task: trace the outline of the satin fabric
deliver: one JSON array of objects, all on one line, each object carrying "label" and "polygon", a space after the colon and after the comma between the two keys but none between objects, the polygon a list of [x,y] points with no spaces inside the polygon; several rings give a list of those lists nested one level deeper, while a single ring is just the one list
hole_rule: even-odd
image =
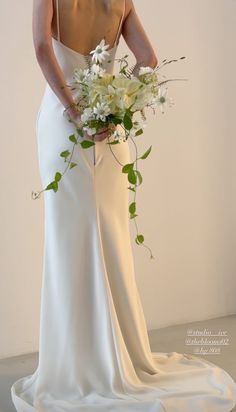
[{"label": "satin fabric", "polygon": [[[136,283],[130,238],[128,210],[129,194],[127,178],[111,152],[106,139],[87,150],[77,144],[73,159],[78,165],[65,173],[59,185],[59,192],[44,191],[45,228],[44,258],[41,299],[39,356],[38,366],[33,374],[18,379],[11,387],[12,400],[18,412],[216,412],[230,412],[236,403],[236,384],[227,372],[201,357],[172,352],[168,353],[151,352],[144,315]],[[74,127],[63,114],[64,107],[47,84],[37,118],[37,138],[40,173],[43,187],[53,180],[55,172],[64,170],[65,164],[59,153],[71,146],[67,136],[75,132]],[[74,67],[86,68],[85,57],[53,38],[54,51],[67,81],[71,82]],[[129,142],[122,142],[111,147],[119,161],[123,164],[131,162]],[[117,44],[106,61],[106,69],[113,73]]]}]

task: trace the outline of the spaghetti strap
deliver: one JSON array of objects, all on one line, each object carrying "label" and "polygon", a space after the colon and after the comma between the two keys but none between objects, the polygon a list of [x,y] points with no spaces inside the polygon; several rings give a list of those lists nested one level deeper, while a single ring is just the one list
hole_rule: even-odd
[{"label": "spaghetti strap", "polygon": [[59,0],[56,0],[56,9],[57,25],[57,40],[60,41],[60,32],[59,17]]},{"label": "spaghetti strap", "polygon": [[123,20],[125,12],[126,0],[123,0],[123,11],[122,16],[121,16],[119,25],[115,41],[114,45],[118,45],[119,36],[121,31]]}]

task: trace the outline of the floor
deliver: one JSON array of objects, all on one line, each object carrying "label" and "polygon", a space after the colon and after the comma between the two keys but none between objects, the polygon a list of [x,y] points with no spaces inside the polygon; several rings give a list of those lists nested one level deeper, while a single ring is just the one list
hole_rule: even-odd
[{"label": "floor", "polygon": [[[236,314],[230,316],[173,326],[149,331],[150,344],[153,351],[164,352],[169,352],[174,351],[182,353],[196,354],[201,348],[206,349],[208,353],[199,352],[199,356],[203,357],[225,369],[233,378],[236,382]],[[36,369],[38,360],[38,353],[34,353],[0,360],[0,412],[15,412],[15,408],[11,401],[10,392],[10,387],[14,381],[23,376],[30,374]],[[208,345],[203,346],[197,345],[192,345],[190,340],[195,338],[188,335],[198,334],[200,330],[204,335],[205,345],[208,341]],[[217,340],[217,345],[210,345],[210,333],[215,335],[220,332],[222,336],[211,338]],[[235,407],[232,412],[236,412]],[[202,338],[198,336],[198,340]]]}]

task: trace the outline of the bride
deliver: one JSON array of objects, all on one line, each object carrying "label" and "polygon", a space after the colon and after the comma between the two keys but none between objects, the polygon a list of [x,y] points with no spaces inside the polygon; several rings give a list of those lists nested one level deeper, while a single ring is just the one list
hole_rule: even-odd
[{"label": "bride", "polygon": [[[60,1],[60,9],[57,16],[54,12],[57,0],[51,1],[46,1],[34,0],[33,23],[34,44],[38,61],[46,79],[61,102],[65,107],[70,118],[76,123],[80,120],[80,115],[74,106],[73,97],[68,88],[63,92],[58,85],[65,84],[64,74],[60,69],[54,55],[51,45],[51,37],[63,36],[61,42],[73,50],[86,55],[99,43],[102,37],[106,37],[106,43],[112,44],[116,45],[116,41],[121,32],[128,46],[135,56],[137,63],[133,71],[133,75],[137,74],[140,67],[145,66],[155,67],[158,63],[156,55],[136,13],[132,0],[121,1],[113,0],[79,0]],[[101,133],[94,138],[99,141],[107,137],[108,129],[101,129]],[[121,16],[119,28],[117,31],[118,21]],[[122,16],[120,15],[123,6],[124,12]],[[60,34],[58,28],[60,19]]]},{"label": "bride", "polygon": [[[45,229],[40,321],[39,359],[37,368],[31,375],[20,378],[11,387],[12,400],[18,412],[230,412],[236,403],[236,384],[227,372],[203,358],[175,352],[151,352],[143,310],[136,282],[129,228],[127,180],[118,163],[111,154],[107,140],[110,131],[103,127],[96,136],[95,144],[84,150],[79,144],[74,154],[77,167],[65,174],[58,193],[49,190],[44,193]],[[136,60],[134,72],[137,76],[140,66],[156,67],[157,58],[131,0],[33,0],[33,37],[36,57],[46,81],[46,86],[37,116],[36,124],[39,167],[43,187],[52,180],[56,170],[64,169],[64,161],[58,154],[68,146],[68,136],[74,133],[76,125],[82,125],[81,115],[75,106],[76,92],[66,87],[72,80],[74,68],[86,68],[91,57],[90,53],[104,38],[109,47],[109,55],[102,66],[112,74],[118,45],[121,34]],[[128,140],[113,146],[116,157],[124,164],[131,162]],[[90,137],[85,133],[81,139]],[[144,8],[149,4],[143,1]]]}]

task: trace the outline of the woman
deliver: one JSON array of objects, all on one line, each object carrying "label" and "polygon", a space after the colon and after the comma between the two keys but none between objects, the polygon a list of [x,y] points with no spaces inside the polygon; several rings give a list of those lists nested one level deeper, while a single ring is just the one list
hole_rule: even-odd
[{"label": "woman", "polygon": [[[121,1],[86,1],[71,1],[60,1],[60,10],[61,18],[60,31],[62,34],[62,43],[84,54],[88,54],[92,50],[94,46],[98,44],[102,37],[107,35],[107,43],[114,43],[117,27],[117,21],[120,16],[122,5]],[[73,97],[69,89],[61,90],[60,85],[65,84],[65,78],[55,58],[51,42],[51,34],[56,38],[57,32],[57,16],[54,12],[56,0],[52,1],[46,1],[34,0],[33,19],[33,35],[37,59],[42,69],[44,76],[51,87],[67,110],[69,117],[76,122],[80,120],[80,116],[73,104],[74,102]],[[137,74],[140,66],[144,65],[153,67],[157,65],[157,58],[146,34],[138,18],[131,0],[125,2],[123,19],[119,28],[127,44],[136,57],[137,63],[133,73]],[[99,136],[94,137],[97,140],[106,139],[108,131],[104,129]],[[117,36],[120,34],[118,29]]]},{"label": "woman", "polygon": [[[45,237],[38,368],[32,375],[21,378],[12,385],[11,392],[13,402],[18,412],[83,412],[88,411],[139,412],[230,412],[236,401],[236,384],[225,371],[201,358],[175,352],[167,353],[151,352],[144,315],[136,283],[129,229],[127,180],[106,143],[110,130],[102,128],[96,136],[94,146],[84,150],[79,144],[73,159],[78,165],[63,176],[58,193],[46,191],[44,196],[45,214]],[[75,67],[87,68],[89,54],[104,37],[109,45],[110,55],[104,66],[109,72],[113,71],[114,60],[121,33],[136,59],[135,75],[140,66],[156,66],[157,58],[137,15],[132,0],[54,0],[34,0],[33,15],[33,35],[37,59],[47,82],[37,119],[37,133],[39,164],[43,187],[51,181],[56,170],[63,170],[64,162],[59,153],[68,147],[68,136],[75,132],[75,126],[81,124],[80,114],[75,107],[76,92],[62,86],[70,83]],[[129,142],[125,141],[112,148],[122,164],[130,162]]]}]

